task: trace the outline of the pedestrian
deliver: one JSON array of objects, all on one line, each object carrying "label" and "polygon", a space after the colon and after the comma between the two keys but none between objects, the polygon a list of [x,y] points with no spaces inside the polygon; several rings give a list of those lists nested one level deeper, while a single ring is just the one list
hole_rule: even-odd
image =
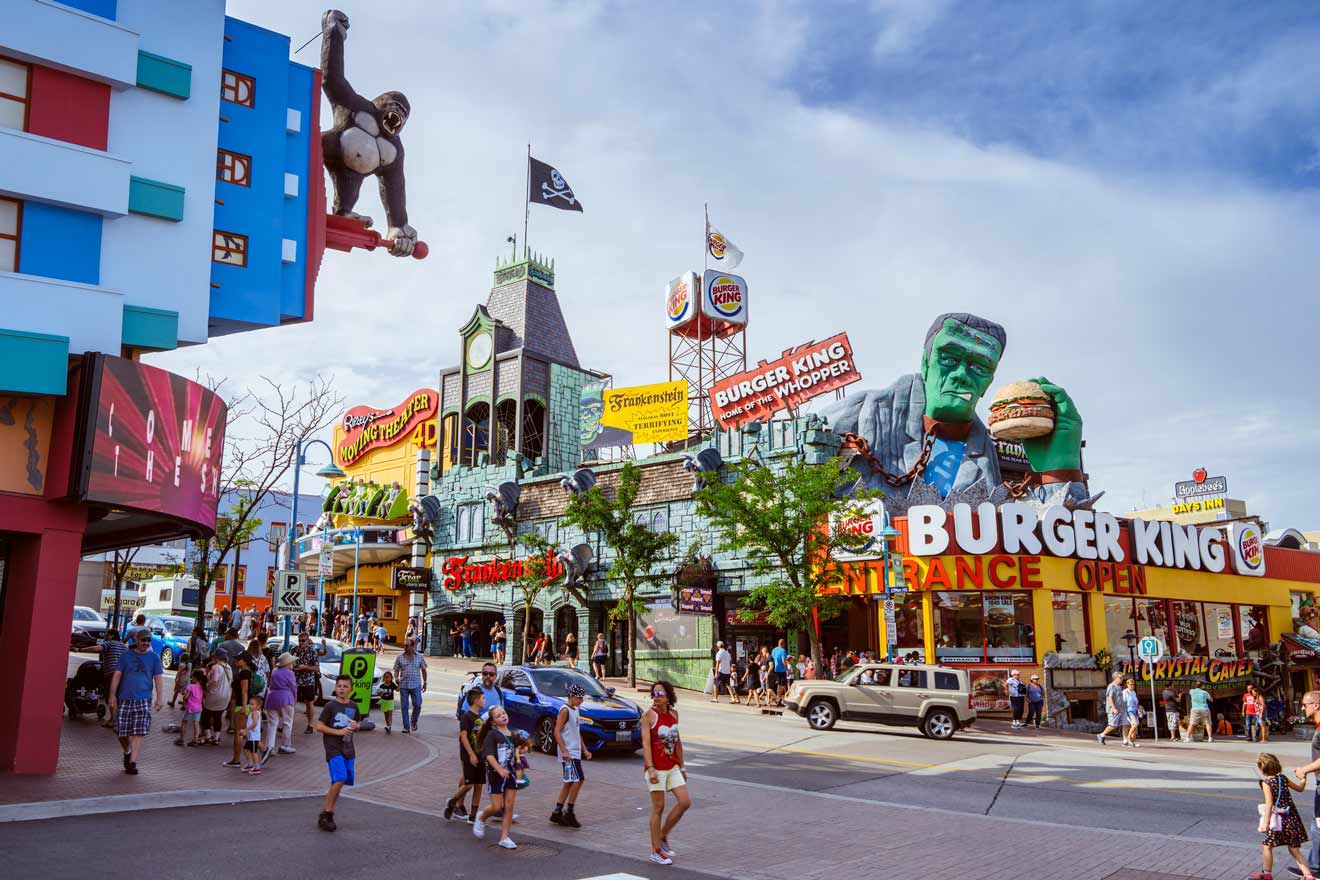
[{"label": "pedestrian", "polygon": [[123,749],[123,770],[130,775],[138,775],[137,763],[143,739],[150,731],[153,690],[155,710],[160,711],[163,705],[164,677],[160,659],[151,649],[151,636],[148,630],[140,630],[132,644],[132,649],[121,656],[112,677],[109,706],[116,714],[116,731]]},{"label": "pedestrian", "polygon": [[237,662],[238,670],[233,681],[230,708],[230,723],[232,731],[232,757],[223,765],[237,768],[242,766],[242,755],[247,718],[249,698],[252,694],[253,673],[252,668],[252,658],[245,652],[239,655]]},{"label": "pedestrian", "polygon": [[1007,682],[1007,687],[1012,715],[1011,728],[1016,729],[1022,728],[1026,698],[1025,685],[1021,679],[1020,671],[1015,669],[1010,672]]},{"label": "pedestrian", "polygon": [[[644,731],[642,739],[645,775],[651,802],[650,827],[651,861],[663,865],[670,865],[675,852],[669,844],[668,836],[691,804],[687,783],[674,688],[668,681],[658,680],[651,687],[652,707],[643,714],[641,721]],[[666,792],[673,792],[677,803],[667,817],[663,817]]]},{"label": "pedestrian", "polygon": [[[207,675],[204,669],[194,667],[191,679],[185,691],[183,716],[178,744],[185,740],[188,747],[196,747],[206,744],[201,735],[201,719]],[[191,738],[187,737],[190,730],[192,734]]]},{"label": "pedestrian", "polygon": [[1134,678],[1128,678],[1125,683],[1125,687],[1122,693],[1124,714],[1124,720],[1129,729],[1124,735],[1123,746],[1135,748],[1139,746],[1136,741],[1139,731],[1140,720],[1144,712],[1140,704],[1139,696],[1136,691]]},{"label": "pedestrian", "polygon": [[761,688],[761,697],[766,707],[770,706],[775,690],[774,683],[773,662],[770,656],[770,650],[762,645],[758,659]]},{"label": "pedestrian", "polygon": [[169,708],[175,708],[175,703],[185,695],[186,689],[191,677],[192,662],[190,656],[186,651],[178,656],[175,666],[175,674],[171,697],[168,703]]},{"label": "pedestrian", "polygon": [[[485,695],[481,688],[473,686],[465,694],[466,706],[460,715],[458,736],[459,742],[460,775],[459,786],[446,805],[443,817],[448,821],[456,814],[467,818],[469,822],[474,822],[479,813],[482,786],[486,780],[480,753],[480,733],[485,702]],[[468,792],[472,793],[470,811],[464,807],[463,801]]]},{"label": "pedestrian", "polygon": [[786,643],[784,639],[780,639],[776,647],[769,652],[772,665],[772,677],[770,686],[774,693],[775,705],[782,706],[783,702],[783,695],[786,690],[788,669]]},{"label": "pedestrian", "polygon": [[379,686],[379,704],[385,720],[385,732],[389,735],[392,731],[392,724],[394,709],[394,700],[397,687],[391,671],[385,671]]},{"label": "pedestrian", "polygon": [[255,620],[254,615],[250,612],[244,612],[241,616],[241,621],[238,632],[239,641],[246,642],[252,639],[255,629]]},{"label": "pedestrian", "polygon": [[383,623],[377,620],[376,633],[376,651],[382,651],[387,642],[388,636],[387,630]]},{"label": "pedestrian", "polygon": [[277,735],[279,740],[278,749],[279,754],[292,754],[297,753],[292,744],[292,729],[298,690],[293,667],[296,661],[294,655],[286,652],[279,656],[265,693],[264,706],[266,724],[261,763],[265,764],[275,752]]},{"label": "pedestrian", "polygon": [[462,656],[465,658],[470,658],[474,656],[473,651],[472,639],[473,625],[469,622],[467,618],[463,618],[460,630],[460,638],[462,649]]},{"label": "pedestrian", "polygon": [[1260,753],[1255,764],[1261,776],[1260,785],[1265,802],[1257,808],[1260,814],[1258,831],[1266,836],[1262,844],[1263,869],[1248,876],[1249,880],[1272,880],[1273,852],[1275,847],[1284,846],[1296,861],[1304,880],[1315,880],[1300,848],[1307,839],[1306,829],[1293,800],[1292,791],[1305,791],[1305,783],[1289,780],[1283,773],[1279,759],[1271,753]]},{"label": "pedestrian", "polygon": [[567,660],[572,667],[576,668],[578,659],[578,647],[576,634],[570,630],[565,637],[565,649],[563,659]]},{"label": "pedestrian", "polygon": [[1045,694],[1039,674],[1032,674],[1026,689],[1026,696],[1028,709],[1024,726],[1032,724],[1037,731],[1041,728],[1042,714],[1044,704]]},{"label": "pedestrian", "polygon": [[714,679],[711,702],[719,703],[720,689],[724,688],[729,693],[732,704],[739,704],[740,701],[732,683],[732,656],[726,647],[724,641],[718,641],[713,665]]},{"label": "pedestrian", "polygon": [[609,652],[604,633],[598,633],[592,651],[591,662],[594,676],[598,679],[602,679],[606,676]]},{"label": "pedestrian", "polygon": [[125,642],[131,646],[136,642],[136,638],[139,633],[145,632],[150,636],[150,631],[147,625],[145,613],[138,613],[134,618],[133,622],[128,628],[125,635]]},{"label": "pedestrian", "polygon": [[747,705],[758,708],[762,707],[761,696],[760,665],[755,657],[749,657],[743,675],[742,684],[747,694]]},{"label": "pedestrian", "polygon": [[351,786],[355,785],[355,750],[352,735],[359,727],[357,706],[350,701],[352,686],[349,676],[341,674],[336,677],[333,698],[325,704],[317,721],[316,728],[323,736],[323,743],[330,783],[322,811],[318,818],[318,827],[324,831],[335,831],[334,811],[340,792],[345,785]]},{"label": "pedestrian", "polygon": [[1256,742],[1262,716],[1263,700],[1255,687],[1249,684],[1246,688],[1242,701],[1242,713],[1244,721],[1244,737],[1251,742]]},{"label": "pedestrian", "polygon": [[503,848],[516,849],[517,845],[509,836],[516,798],[516,782],[514,775],[516,760],[516,747],[508,726],[509,718],[503,706],[495,706],[488,711],[487,720],[482,728],[480,754],[484,763],[491,802],[473,822],[473,835],[478,838],[485,838],[485,821],[498,813],[501,817],[501,837],[498,844]]},{"label": "pedestrian", "polygon": [[199,668],[203,667],[208,657],[208,644],[202,624],[198,622],[192,630],[188,644],[187,651],[192,660],[194,667]]},{"label": "pedestrian", "polygon": [[580,684],[570,684],[567,689],[566,704],[559,710],[554,727],[554,737],[560,756],[563,782],[552,814],[549,819],[551,823],[576,828],[581,827],[575,813],[575,803],[585,779],[582,761],[591,759],[591,750],[583,748],[580,731],[580,709],[585,697],[585,690]]},{"label": "pedestrian", "polygon": [[498,665],[503,662],[503,648],[504,628],[502,620],[497,620],[490,630],[489,635],[491,647],[491,659]]},{"label": "pedestrian", "polygon": [[1189,732],[1194,741],[1198,726],[1204,726],[1207,742],[1213,743],[1213,738],[1210,695],[1201,686],[1201,682],[1197,681],[1188,693],[1189,707]]},{"label": "pedestrian", "polygon": [[[503,692],[496,682],[497,674],[497,669],[492,662],[488,661],[481,668],[479,682],[472,686],[480,690],[485,695],[484,708],[480,716],[484,719],[491,708],[504,705]],[[470,688],[467,693],[471,693]]]},{"label": "pedestrian", "polygon": [[250,696],[246,708],[244,720],[242,767],[243,772],[255,775],[261,773],[261,752],[263,709],[263,697],[254,694]]},{"label": "pedestrian", "polygon": [[359,645],[365,646],[369,633],[370,625],[368,615],[364,612],[358,617],[357,624],[357,634],[356,638]]},{"label": "pedestrian", "polygon": [[1106,745],[1106,737],[1111,733],[1121,728],[1125,714],[1123,692],[1123,673],[1115,671],[1106,689],[1105,702],[1107,725],[1101,733],[1097,735],[1097,740],[1101,746]]},{"label": "pedestrian", "polygon": [[1166,723],[1172,739],[1177,742],[1177,735],[1181,728],[1181,721],[1180,698],[1176,689],[1170,684],[1163,689],[1161,696],[1166,712]]},{"label": "pedestrian", "polygon": [[212,653],[219,656],[232,667],[236,666],[237,657],[244,651],[244,644],[239,638],[240,634],[238,630],[231,628],[225,632],[225,638],[217,644]]},{"label": "pedestrian", "polygon": [[230,627],[231,615],[231,610],[226,607],[221,610],[219,618],[219,623],[217,627],[217,633],[225,633]]},{"label": "pedestrian", "polygon": [[100,661],[102,673],[101,698],[107,705],[108,709],[107,716],[101,727],[110,728],[115,727],[115,712],[110,700],[111,692],[110,687],[113,675],[118,665],[119,658],[129,649],[119,636],[119,632],[112,628],[107,631],[106,637],[98,642],[95,651],[100,653]]},{"label": "pedestrian", "polygon": [[314,702],[317,696],[317,684],[320,678],[320,657],[326,655],[328,648],[326,641],[323,637],[319,647],[313,645],[311,638],[305,634],[301,634],[294,652],[295,662],[294,669],[297,688],[297,701],[304,704],[306,719],[305,734],[311,734],[314,729]]},{"label": "pedestrian", "polygon": [[532,655],[532,665],[543,665],[546,658],[546,636],[544,632],[540,632],[536,636],[533,646]]},{"label": "pedestrian", "polygon": [[[427,685],[427,667],[425,658],[416,652],[415,640],[406,640],[403,653],[396,658],[393,671],[401,696],[401,719],[403,732],[416,732],[422,704],[422,695]],[[409,714],[409,705],[411,699],[412,705],[411,720]]]},{"label": "pedestrian", "polygon": [[458,658],[462,656],[462,639],[463,631],[456,617],[451,625],[449,634],[454,657]]},{"label": "pedestrian", "polygon": [[[1320,690],[1313,690],[1305,693],[1301,699],[1301,709],[1303,716],[1316,727],[1310,742],[1310,763],[1296,767],[1292,771],[1295,778],[1304,785],[1308,774],[1320,773]],[[1309,856],[1310,873],[1314,874],[1320,870],[1320,834],[1312,839]],[[1320,817],[1320,779],[1318,779],[1314,801],[1315,814]]]},{"label": "pedestrian", "polygon": [[202,722],[203,738],[206,743],[212,745],[219,745],[220,735],[223,725],[224,715],[231,701],[232,685],[232,669],[224,659],[217,655],[213,655],[208,662],[206,673],[206,687],[203,699]]}]

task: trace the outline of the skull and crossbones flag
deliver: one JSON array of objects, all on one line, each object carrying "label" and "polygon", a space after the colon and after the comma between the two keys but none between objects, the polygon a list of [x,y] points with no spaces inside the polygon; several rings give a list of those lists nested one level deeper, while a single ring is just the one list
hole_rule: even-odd
[{"label": "skull and crossbones flag", "polygon": [[560,172],[554,167],[529,156],[529,189],[528,198],[530,203],[546,205],[564,210],[582,212],[584,208]]}]

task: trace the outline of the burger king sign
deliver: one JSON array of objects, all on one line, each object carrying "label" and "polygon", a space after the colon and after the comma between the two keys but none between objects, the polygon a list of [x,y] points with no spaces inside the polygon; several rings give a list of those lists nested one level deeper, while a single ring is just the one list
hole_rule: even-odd
[{"label": "burger king sign", "polygon": [[702,297],[701,306],[703,315],[714,320],[728,323],[743,324],[747,323],[747,284],[744,278],[721,271],[708,269],[704,273],[702,281]]},{"label": "burger king sign", "polygon": [[1265,576],[1264,536],[1259,525],[1251,522],[1234,523],[1229,542],[1234,573],[1239,575],[1258,576]]},{"label": "burger king sign", "polygon": [[697,307],[696,303],[699,282],[695,272],[686,272],[669,282],[666,287],[665,304],[668,327],[672,329],[689,323],[696,314]]}]

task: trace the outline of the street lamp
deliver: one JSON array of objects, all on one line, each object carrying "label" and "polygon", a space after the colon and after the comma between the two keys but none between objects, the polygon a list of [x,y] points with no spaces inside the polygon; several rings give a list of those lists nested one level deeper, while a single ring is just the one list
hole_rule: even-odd
[{"label": "street lamp", "polygon": [[[890,539],[900,536],[900,532],[892,527],[890,517],[887,510],[882,510],[882,527],[878,534],[882,547],[882,577],[883,595],[886,602],[892,601],[892,594],[889,545]],[[896,616],[891,620],[890,616],[886,614],[886,655],[889,662],[894,662],[894,650],[897,641],[896,624]]]},{"label": "street lamp", "polygon": [[1132,630],[1128,630],[1120,639],[1125,642],[1129,651],[1131,667],[1135,670],[1135,645],[1141,639]]},{"label": "street lamp", "polygon": [[[297,518],[301,467],[307,464],[303,442],[300,438],[295,445],[294,481],[290,520],[287,536],[288,546],[285,563],[292,568],[295,564],[293,558],[297,525]],[[330,456],[330,461],[316,472],[316,476],[328,479],[345,477],[345,472],[334,463],[334,451],[324,440],[314,439],[307,443],[308,448],[317,444],[325,447]],[[288,652],[290,645],[291,615],[284,615],[284,651]]]}]

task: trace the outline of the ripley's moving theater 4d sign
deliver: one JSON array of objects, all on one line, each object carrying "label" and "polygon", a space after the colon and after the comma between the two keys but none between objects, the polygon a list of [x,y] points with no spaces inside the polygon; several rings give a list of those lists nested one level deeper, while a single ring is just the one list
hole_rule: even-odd
[{"label": "ripley's moving theater 4d sign", "polygon": [[[372,450],[389,446],[407,438],[436,417],[439,396],[436,390],[422,388],[412,393],[400,405],[387,409],[379,409],[367,406],[355,406],[346,412],[336,430],[336,456],[341,467],[349,467]],[[424,438],[416,445],[434,445],[434,438]]]}]

